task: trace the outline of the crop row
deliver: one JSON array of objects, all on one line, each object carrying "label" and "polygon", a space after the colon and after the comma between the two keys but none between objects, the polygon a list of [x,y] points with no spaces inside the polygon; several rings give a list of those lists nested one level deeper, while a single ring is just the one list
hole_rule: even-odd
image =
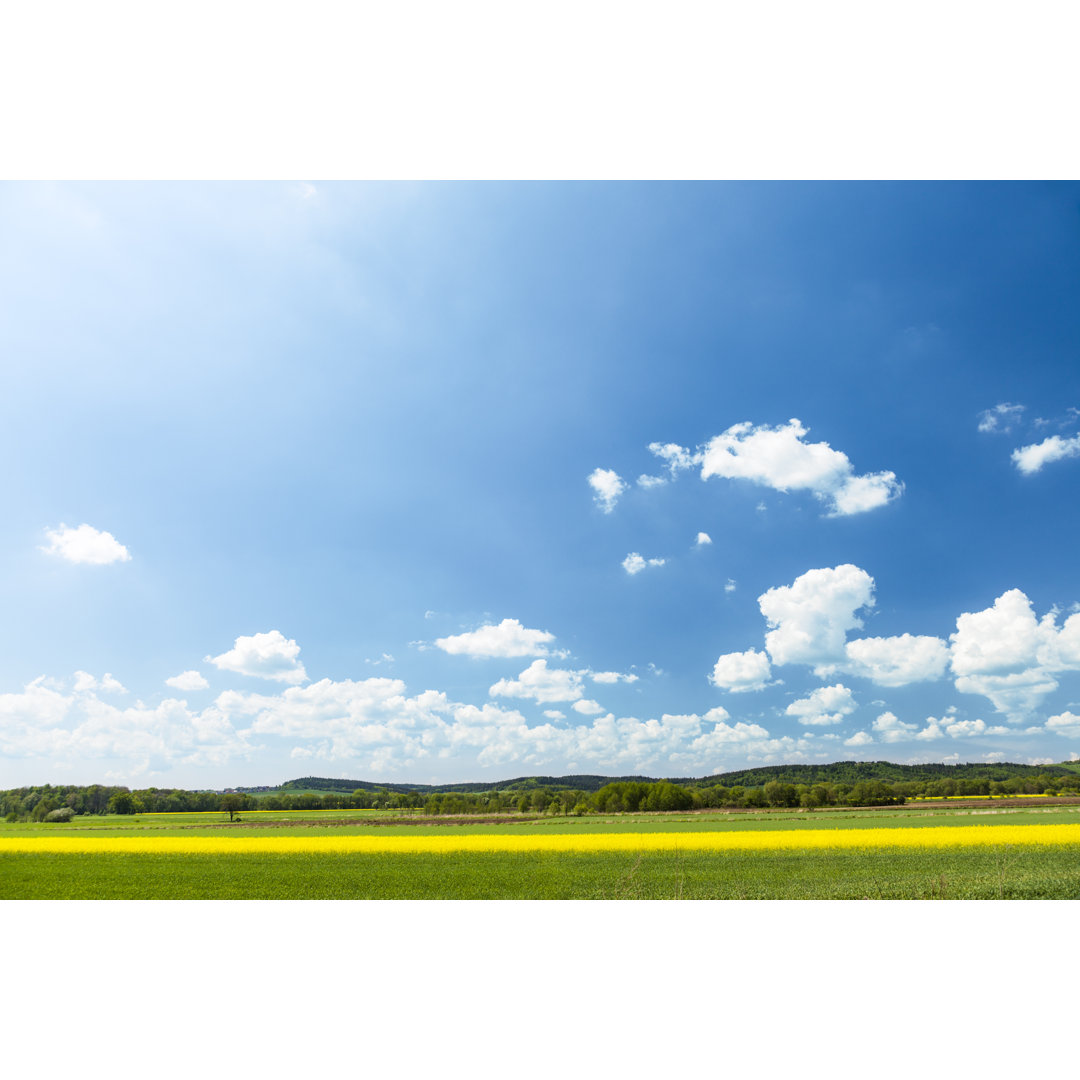
[{"label": "crop row", "polygon": [[913,849],[1080,845],[1080,824],[1012,825],[1003,824],[906,828],[827,829],[676,833],[590,833],[574,835],[455,835],[333,836],[235,837],[27,836],[0,837],[0,853],[101,854],[107,853],[198,854],[409,854],[543,852],[716,852],[894,848]]}]

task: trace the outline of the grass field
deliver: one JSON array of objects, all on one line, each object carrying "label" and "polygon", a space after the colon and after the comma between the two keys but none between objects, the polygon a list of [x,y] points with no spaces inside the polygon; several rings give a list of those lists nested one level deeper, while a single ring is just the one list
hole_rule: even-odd
[{"label": "grass field", "polygon": [[223,815],[148,815],[76,819],[68,825],[0,824],[0,898],[7,899],[805,899],[1080,899],[1080,807],[958,810],[903,807],[874,810],[547,818],[480,824],[402,822],[389,812],[274,812],[229,823]]}]

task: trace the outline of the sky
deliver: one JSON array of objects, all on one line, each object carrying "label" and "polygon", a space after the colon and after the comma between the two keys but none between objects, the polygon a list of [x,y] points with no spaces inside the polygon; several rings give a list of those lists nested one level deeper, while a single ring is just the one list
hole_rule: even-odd
[{"label": "sky", "polygon": [[574,773],[692,777],[769,764],[850,760],[1050,763],[1080,757],[1080,595],[1075,540],[1080,524],[1080,184],[1023,182],[349,183],[7,183],[0,187],[0,446],[8,466],[0,554],[0,785],[90,783],[193,787],[270,785],[304,775],[426,784]]}]

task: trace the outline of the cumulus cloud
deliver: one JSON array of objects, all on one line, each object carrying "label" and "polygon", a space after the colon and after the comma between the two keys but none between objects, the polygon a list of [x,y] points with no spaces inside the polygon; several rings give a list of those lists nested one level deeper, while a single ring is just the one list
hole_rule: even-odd
[{"label": "cumulus cloud", "polygon": [[[1067,710],[1061,713],[1048,718],[1045,725],[1047,731],[1070,738],[1080,738],[1080,716]],[[1072,760],[1076,760],[1076,755],[1072,754]]]},{"label": "cumulus cloud", "polygon": [[712,544],[712,538],[705,532],[699,531],[696,538],[695,543],[698,547]]},{"label": "cumulus cloud", "polygon": [[231,671],[240,674],[293,684],[300,684],[308,679],[303,665],[298,659],[300,648],[294,640],[285,638],[277,629],[264,633],[237,637],[233,649],[216,657],[205,657],[206,662],[212,663],[221,670]]},{"label": "cumulus cloud", "polygon": [[1080,669],[1080,616],[1072,615],[1058,628],[1056,610],[1037,619],[1028,597],[1020,589],[1012,589],[998,597],[992,606],[979,612],[961,614],[957,620],[957,631],[951,635],[951,663],[957,690],[987,696],[997,711],[1019,721],[1039,707],[1045,698],[1058,687],[1057,673]]},{"label": "cumulus cloud", "polygon": [[979,415],[978,431],[984,433],[1007,433],[1011,430],[1013,422],[1019,419],[1025,408],[1022,404],[1001,403],[991,408],[986,410]]},{"label": "cumulus cloud", "polygon": [[168,699],[151,708],[140,702],[124,710],[102,700],[89,688],[64,694],[44,685],[46,680],[38,678],[18,694],[0,694],[0,754],[6,757],[29,757],[71,762],[105,758],[129,762],[125,774],[142,772],[152,763],[158,768],[174,763],[198,765],[215,764],[250,753],[250,743],[218,714],[212,711],[192,713],[181,700]]},{"label": "cumulus cloud", "polygon": [[639,678],[638,675],[631,673],[626,674],[613,671],[605,671],[601,672],[589,672],[589,677],[595,682],[603,684],[615,684],[619,682],[632,683],[637,682]]},{"label": "cumulus cloud", "polygon": [[1039,443],[1021,447],[1013,451],[1011,459],[1022,474],[1029,475],[1036,473],[1042,469],[1044,465],[1056,461],[1080,456],[1080,434],[1069,438],[1054,435]]},{"label": "cumulus cloud", "polygon": [[592,699],[583,699],[575,702],[572,706],[573,710],[583,715],[596,715],[605,712],[605,708]]},{"label": "cumulus cloud", "polygon": [[594,500],[604,513],[608,514],[612,512],[621,494],[626,490],[628,486],[615,471],[597,468],[588,476],[588,482],[594,493]]},{"label": "cumulus cloud", "polygon": [[209,683],[197,670],[188,670],[165,680],[165,685],[184,691],[194,691],[209,688]]},{"label": "cumulus cloud", "polygon": [[658,567],[664,565],[666,561],[664,558],[650,558],[646,559],[636,552],[630,552],[621,564],[628,575],[636,575],[648,567]]},{"label": "cumulus cloud", "polygon": [[855,711],[857,707],[851,690],[841,684],[818,688],[805,698],[797,700],[787,706],[786,715],[796,717],[800,724],[810,726],[826,726],[841,723],[844,717]]},{"label": "cumulus cloud", "polygon": [[679,472],[687,470],[700,463],[702,458],[700,453],[693,454],[686,448],[674,443],[663,444],[659,442],[654,442],[649,444],[648,448],[650,452],[664,461],[668,468],[671,475],[676,476]]},{"label": "cumulus cloud", "polygon": [[731,593],[737,590],[737,582],[733,579],[729,578],[726,582],[723,590],[727,593]]},{"label": "cumulus cloud", "polygon": [[879,716],[871,725],[873,731],[878,734],[880,741],[887,743],[909,741],[917,730],[917,725],[901,721],[893,712],[887,711]]},{"label": "cumulus cloud", "polygon": [[159,772],[176,764],[219,764],[240,757],[251,757],[267,739],[290,740],[294,759],[348,762],[346,767],[389,773],[448,756],[483,767],[513,763],[536,769],[577,761],[599,770],[692,774],[717,769],[720,763],[799,759],[813,747],[806,739],[772,738],[760,724],[734,722],[722,707],[703,714],[664,714],[657,718],[617,717],[610,713],[597,714],[595,704],[580,698],[574,725],[556,726],[549,721],[566,719],[560,711],[551,708],[544,723],[531,725],[517,710],[490,703],[481,706],[455,702],[433,689],[411,695],[400,679],[372,678],[358,681],[325,679],[305,685],[278,688],[269,693],[226,690],[198,712],[171,698],[155,707],[117,708],[90,691],[62,693],[39,678],[18,694],[0,694],[0,754],[63,760],[111,759],[128,763],[112,775],[130,775],[149,768]]},{"label": "cumulus cloud", "polygon": [[771,588],[757,599],[770,630],[765,637],[766,648],[774,664],[801,663],[823,669],[822,673],[846,658],[845,639],[848,630],[862,627],[862,622],[854,615],[860,608],[873,606],[874,580],[863,570],[851,564],[844,564],[834,568],[813,569],[798,577],[792,585]]},{"label": "cumulus cloud", "polygon": [[719,477],[744,480],[780,491],[807,490],[831,507],[831,516],[847,516],[880,507],[902,494],[903,486],[892,471],[858,475],[845,454],[830,447],[828,443],[808,443],[803,441],[809,430],[793,417],[786,425],[773,427],[745,422],[734,425],[710,441],[701,456],[701,478]]},{"label": "cumulus cloud", "polygon": [[668,479],[664,477],[646,474],[642,474],[637,479],[638,486],[648,489],[666,485],[668,483]]},{"label": "cumulus cloud", "polygon": [[932,717],[928,717],[924,728],[913,735],[913,738],[922,741],[933,741],[945,737],[945,733],[942,728],[941,723],[936,719]]},{"label": "cumulus cloud", "polygon": [[502,679],[490,687],[489,693],[493,696],[503,696],[532,699],[541,703],[574,701],[583,697],[582,672],[563,669],[548,669],[546,659],[537,659],[514,680]]},{"label": "cumulus cloud", "polygon": [[865,731],[860,731],[844,741],[844,745],[855,748],[873,744],[874,742],[872,735]]},{"label": "cumulus cloud", "polygon": [[48,554],[55,555],[70,562],[82,564],[102,565],[118,562],[130,561],[131,556],[126,547],[118,542],[111,533],[98,530],[85,523],[73,529],[62,523],[57,530],[45,530],[49,545],[40,549]]},{"label": "cumulus cloud", "polygon": [[547,648],[547,643],[555,641],[555,635],[549,632],[525,628],[518,620],[507,618],[497,625],[487,624],[474,631],[437,639],[435,643],[437,647],[452,655],[465,655],[475,658],[509,658],[557,655]]},{"label": "cumulus cloud", "polygon": [[100,690],[104,692],[126,694],[127,690],[111,673],[107,673],[99,680],[87,672],[79,670],[75,672],[74,690],[78,692],[96,691]]},{"label": "cumulus cloud", "polygon": [[982,719],[954,721],[946,725],[945,730],[952,737],[972,737],[985,734],[989,728]]},{"label": "cumulus cloud", "polygon": [[721,655],[717,660],[709,680],[717,687],[734,693],[758,691],[768,686],[771,679],[771,669],[768,655],[752,648],[743,652],[737,652]]},{"label": "cumulus cloud", "polygon": [[949,659],[949,650],[944,640],[930,636],[914,636],[906,633],[895,637],[854,639],[845,644],[846,661],[841,667],[848,673],[866,678],[880,686],[897,687],[920,681],[936,680],[944,676]]}]

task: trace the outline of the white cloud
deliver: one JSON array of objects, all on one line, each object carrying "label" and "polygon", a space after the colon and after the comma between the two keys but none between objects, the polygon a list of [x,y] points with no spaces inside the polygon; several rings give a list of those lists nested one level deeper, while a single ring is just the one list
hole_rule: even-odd
[{"label": "white cloud", "polygon": [[701,462],[702,458],[701,453],[693,454],[686,448],[674,443],[662,444],[658,442],[649,443],[648,448],[651,453],[665,461],[672,476],[676,476],[678,472],[686,470]]},{"label": "white cloud", "polygon": [[84,692],[100,690],[105,692],[127,694],[127,689],[110,673],[106,673],[100,681],[87,672],[79,670],[75,672],[75,679],[74,688],[76,692]]},{"label": "white cloud", "polygon": [[745,422],[734,425],[710,441],[701,457],[703,480],[714,476],[745,480],[780,491],[807,490],[824,502],[831,503],[832,516],[844,516],[867,511],[883,505],[902,494],[903,486],[892,471],[857,475],[846,455],[824,443],[807,443],[802,440],[809,431],[794,417],[785,425],[772,427]]},{"label": "white cloud", "polygon": [[1080,669],[1080,618],[1071,615],[1059,630],[1056,624],[1057,612],[1052,611],[1038,620],[1027,596],[1020,589],[1012,589],[997,598],[992,607],[976,613],[962,613],[957,620],[957,631],[951,635],[951,662],[958,691],[986,696],[998,711],[1017,721],[1030,713],[1059,685],[1055,675],[1063,671]]},{"label": "white cloud", "polygon": [[735,693],[757,691],[768,687],[771,677],[771,671],[768,654],[751,649],[722,655],[716,661],[709,681],[719,688]]},{"label": "white cloud", "polygon": [[968,720],[955,721],[946,725],[945,730],[952,737],[973,737],[986,734],[988,729],[984,721],[980,719]]},{"label": "white cloud", "polygon": [[935,680],[944,676],[949,659],[949,651],[944,639],[928,636],[914,636],[906,633],[900,636],[885,638],[865,638],[848,641],[845,647],[847,662],[840,667],[848,673],[866,678],[881,686],[896,687],[919,681]]},{"label": "white cloud", "polygon": [[737,582],[733,579],[729,578],[726,582],[723,590],[727,593],[731,593],[737,590]]},{"label": "white cloud", "polygon": [[1006,403],[1001,403],[979,414],[978,432],[986,433],[1007,433],[1011,430],[1013,422],[1019,419],[1025,408],[1023,405]]},{"label": "white cloud", "polygon": [[608,514],[612,512],[621,494],[629,487],[618,475],[614,470],[608,470],[597,468],[588,476],[588,482],[594,493],[594,500],[604,513]]},{"label": "white cloud", "polygon": [[556,709],[550,709],[548,710],[544,710],[543,715],[549,719],[558,720],[566,719],[565,713]]},{"label": "white cloud", "polygon": [[57,530],[46,530],[46,535],[50,542],[49,546],[41,549],[49,554],[55,555],[73,563],[103,565],[117,562],[130,561],[131,556],[126,547],[118,542],[111,533],[97,530],[85,523],[76,528],[70,528],[62,523]]},{"label": "white cloud", "polygon": [[596,715],[605,712],[604,706],[599,705],[596,701],[589,699],[575,701],[572,706],[573,710],[583,715]]},{"label": "white cloud", "polygon": [[294,640],[286,639],[277,629],[264,633],[237,637],[233,649],[216,657],[205,657],[206,661],[212,663],[221,670],[293,684],[305,682],[307,677],[303,664],[298,660],[300,648]]},{"label": "white cloud", "polygon": [[637,479],[637,485],[645,489],[650,489],[668,484],[668,479],[664,477],[646,474],[642,474]]},{"label": "white cloud", "polygon": [[149,762],[160,768],[173,762],[201,765],[218,763],[236,756],[246,756],[251,749],[246,740],[218,715],[189,713],[184,703],[170,698],[151,709],[140,702],[124,710],[99,699],[89,687],[66,695],[46,687],[42,678],[30,683],[21,694],[0,694],[0,752],[3,756],[44,758],[67,763],[91,759],[108,758],[129,762],[125,776],[145,771]]},{"label": "white cloud", "polygon": [[801,663],[814,665],[823,674],[846,658],[845,635],[850,628],[861,628],[862,622],[853,614],[859,609],[873,605],[874,580],[863,570],[851,564],[844,564],[830,569],[813,569],[798,577],[792,585],[772,588],[758,598],[760,609],[771,629],[765,636],[766,648],[774,664]]},{"label": "white cloud", "polygon": [[[1046,730],[1069,738],[1080,738],[1080,717],[1070,711],[1066,711],[1048,718],[1045,725]],[[1073,760],[1077,760],[1074,754]]]},{"label": "white cloud", "polygon": [[939,721],[933,717],[928,717],[926,721],[926,726],[920,731],[914,734],[912,738],[922,741],[932,741],[946,737]]},{"label": "white cloud", "polygon": [[707,532],[699,531],[696,538],[695,543],[698,546],[702,546],[711,545],[713,541]]},{"label": "white cloud", "polygon": [[189,670],[165,680],[165,685],[184,691],[193,691],[209,688],[209,683],[197,670]]},{"label": "white cloud", "polygon": [[[689,775],[715,769],[721,759],[736,762],[800,759],[812,746],[806,739],[774,738],[758,724],[732,723],[726,709],[714,708],[703,716],[663,714],[658,720],[595,714],[587,722],[579,711],[576,724],[558,727],[549,722],[531,726],[520,712],[489,703],[480,707],[448,700],[444,694],[429,689],[411,696],[401,680],[386,678],[336,682],[327,678],[304,686],[276,687],[271,693],[225,691],[200,711],[191,711],[183,701],[170,699],[151,709],[142,703],[120,710],[89,691],[62,693],[40,678],[16,694],[0,694],[0,754],[9,757],[36,757],[59,763],[105,759],[111,767],[101,766],[107,778],[121,780],[149,772],[157,777],[173,766],[221,764],[239,757],[249,758],[273,739],[289,740],[294,760],[343,762],[341,768],[387,775],[441,758],[473,762],[478,768],[515,762],[528,769],[564,768],[568,761],[594,770]],[[546,720],[565,719],[552,708]]]},{"label": "white cloud", "polygon": [[1038,669],[1002,675],[978,675],[956,677],[955,688],[962,693],[978,694],[990,700],[996,711],[1007,716],[1012,720],[1019,721],[1028,716],[1041,705],[1047,696],[1059,687],[1057,680]]},{"label": "white cloud", "polygon": [[1056,461],[1080,456],[1080,434],[1067,439],[1056,435],[1047,438],[1043,442],[1022,447],[1012,451],[1011,460],[1024,475],[1030,475],[1040,471],[1045,464]]},{"label": "white cloud", "polygon": [[605,671],[601,672],[589,672],[590,678],[595,682],[603,684],[615,684],[619,682],[632,683],[636,682],[640,678],[636,674],[630,673],[625,674],[613,671]]},{"label": "white cloud", "polygon": [[455,655],[467,655],[474,658],[509,658],[557,655],[546,647],[546,643],[554,641],[555,635],[549,632],[525,628],[518,620],[507,618],[497,625],[487,624],[476,630],[461,634],[437,639],[435,645],[446,652]]},{"label": "white cloud", "polygon": [[841,684],[818,688],[805,698],[797,700],[787,706],[786,715],[796,717],[800,724],[810,726],[826,726],[841,723],[844,717],[855,711],[857,707],[851,690]]},{"label": "white cloud", "polygon": [[874,744],[874,739],[867,731],[861,731],[844,741],[844,746],[859,747]]},{"label": "white cloud", "polygon": [[951,663],[956,675],[987,674],[1032,667],[1038,663],[1040,649],[1049,644],[1055,635],[1053,614],[1044,617],[1041,624],[1036,620],[1030,600],[1020,589],[1011,589],[997,598],[992,607],[976,613],[962,613],[957,620],[957,631],[950,636],[952,647]]},{"label": "white cloud", "polygon": [[490,687],[489,693],[493,696],[503,696],[532,699],[540,703],[574,701],[583,697],[582,678],[583,672],[561,669],[548,669],[546,659],[538,659],[518,675],[517,680],[502,679]]},{"label": "white cloud", "polygon": [[664,565],[666,561],[664,558],[651,558],[645,559],[639,553],[631,552],[621,563],[627,574],[632,576],[639,573],[648,567],[658,567]]},{"label": "white cloud", "polygon": [[892,711],[887,711],[879,716],[872,724],[872,729],[879,735],[880,741],[887,743],[904,742],[914,737],[917,730],[917,725],[900,721]]}]

